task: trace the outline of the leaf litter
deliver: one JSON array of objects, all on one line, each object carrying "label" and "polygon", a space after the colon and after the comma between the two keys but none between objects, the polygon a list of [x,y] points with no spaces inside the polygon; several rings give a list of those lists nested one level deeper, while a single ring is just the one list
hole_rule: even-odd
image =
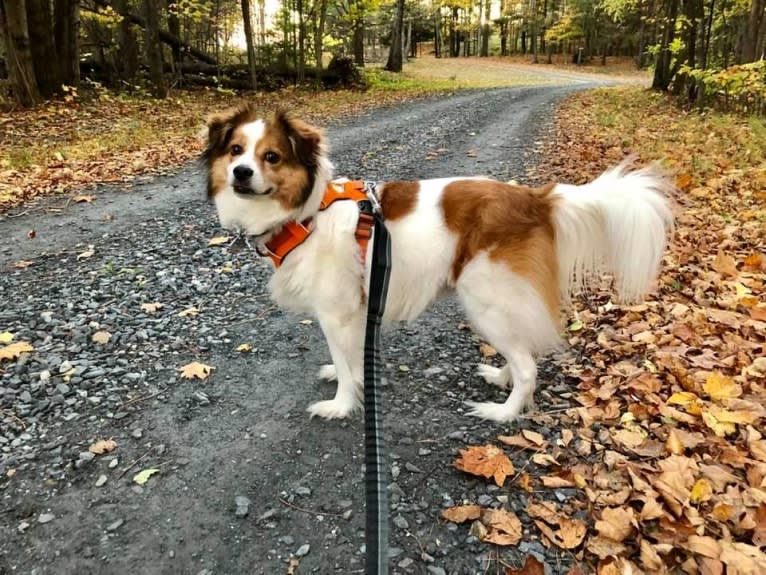
[{"label": "leaf litter", "polygon": [[[627,307],[613,302],[608,277],[595,287],[594,296],[575,302],[566,336],[575,352],[556,358],[572,386],[571,407],[550,417],[532,412],[526,418],[562,428],[560,439],[542,436],[529,429],[497,437],[499,446],[462,449],[454,466],[501,485],[506,483],[504,455],[526,463],[512,484],[531,493],[527,508],[515,512],[528,515],[545,544],[571,552],[587,571],[600,575],[668,572],[747,574],[766,574],[766,439],[762,436],[766,414],[766,225],[766,144],[740,118],[682,113],[663,97],[634,88],[580,93],[569,98],[561,108],[546,153],[546,165],[530,174],[532,179],[584,182],[636,152],[644,163],[664,159],[665,167],[677,176],[677,228],[655,290],[644,303]],[[473,521],[471,532],[487,543],[489,530],[475,504],[444,510],[442,518],[456,522]],[[559,503],[549,500],[548,489],[566,489],[574,495]],[[737,153],[745,146],[750,154]]]}]

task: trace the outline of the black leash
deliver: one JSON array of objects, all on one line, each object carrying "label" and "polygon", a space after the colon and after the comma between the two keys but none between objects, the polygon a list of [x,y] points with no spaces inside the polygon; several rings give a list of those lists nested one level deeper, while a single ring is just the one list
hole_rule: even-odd
[{"label": "black leash", "polygon": [[384,441],[382,424],[381,385],[382,366],[379,352],[381,322],[385,307],[389,276],[391,251],[390,238],[381,214],[370,205],[369,208],[375,218],[364,352],[364,402],[365,424],[365,474],[366,496],[366,575],[386,575],[388,571],[388,553],[389,515]]}]

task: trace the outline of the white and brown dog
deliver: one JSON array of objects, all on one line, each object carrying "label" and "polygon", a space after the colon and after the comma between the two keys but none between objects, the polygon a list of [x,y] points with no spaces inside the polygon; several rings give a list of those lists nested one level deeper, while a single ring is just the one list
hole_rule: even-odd
[{"label": "white and brown dog", "polygon": [[[581,186],[552,184],[537,188],[516,186],[484,178],[447,178],[408,182],[394,181],[378,185],[377,199],[391,237],[392,262],[384,321],[414,321],[442,291],[455,291],[473,327],[501,353],[508,362],[502,369],[480,364],[478,373],[489,383],[512,390],[505,403],[471,403],[471,415],[500,422],[510,422],[532,403],[536,379],[536,356],[560,344],[560,305],[591,276],[604,272],[612,274],[617,291],[624,300],[634,300],[643,295],[657,275],[672,217],[665,194],[672,185],[651,168],[632,171],[620,166]],[[208,192],[216,206],[221,225],[253,237],[263,250],[267,246],[277,266],[270,283],[272,298],[286,309],[313,314],[321,325],[334,363],[321,368],[319,377],[338,380],[335,398],[310,405],[308,412],[326,418],[344,418],[360,406],[363,373],[363,349],[370,256],[367,243],[359,240],[360,211],[355,201],[327,201],[328,195],[344,193],[332,180],[332,167],[321,130],[279,112],[269,119],[260,119],[252,106],[244,105],[208,119],[208,146],[204,156],[208,170]]]}]

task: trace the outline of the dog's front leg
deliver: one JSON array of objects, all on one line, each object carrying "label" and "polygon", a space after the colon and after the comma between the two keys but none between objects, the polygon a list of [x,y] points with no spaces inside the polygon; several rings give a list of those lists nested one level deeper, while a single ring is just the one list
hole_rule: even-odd
[{"label": "dog's front leg", "polygon": [[334,399],[317,402],[309,406],[308,410],[312,417],[318,416],[330,419],[346,417],[361,405],[363,374],[364,322],[364,313],[357,313],[339,318],[332,315],[319,314],[318,318],[329,347],[337,378],[337,389]]}]

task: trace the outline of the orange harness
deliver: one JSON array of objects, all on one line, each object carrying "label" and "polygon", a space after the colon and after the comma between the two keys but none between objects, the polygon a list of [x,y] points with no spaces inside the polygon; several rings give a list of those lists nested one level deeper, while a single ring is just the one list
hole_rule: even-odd
[{"label": "orange harness", "polygon": [[[330,207],[334,202],[344,200],[351,200],[356,202],[359,208],[359,216],[355,236],[361,252],[362,262],[364,262],[366,256],[368,243],[372,235],[372,230],[374,226],[374,217],[372,211],[372,204],[366,192],[364,181],[353,181],[342,183],[329,183],[321,202],[319,210],[322,211]],[[265,250],[259,250],[260,255],[270,257],[277,268],[282,264],[287,255],[304,242],[313,231],[312,218],[308,218],[302,222],[289,222],[272,238],[265,245]]]}]

